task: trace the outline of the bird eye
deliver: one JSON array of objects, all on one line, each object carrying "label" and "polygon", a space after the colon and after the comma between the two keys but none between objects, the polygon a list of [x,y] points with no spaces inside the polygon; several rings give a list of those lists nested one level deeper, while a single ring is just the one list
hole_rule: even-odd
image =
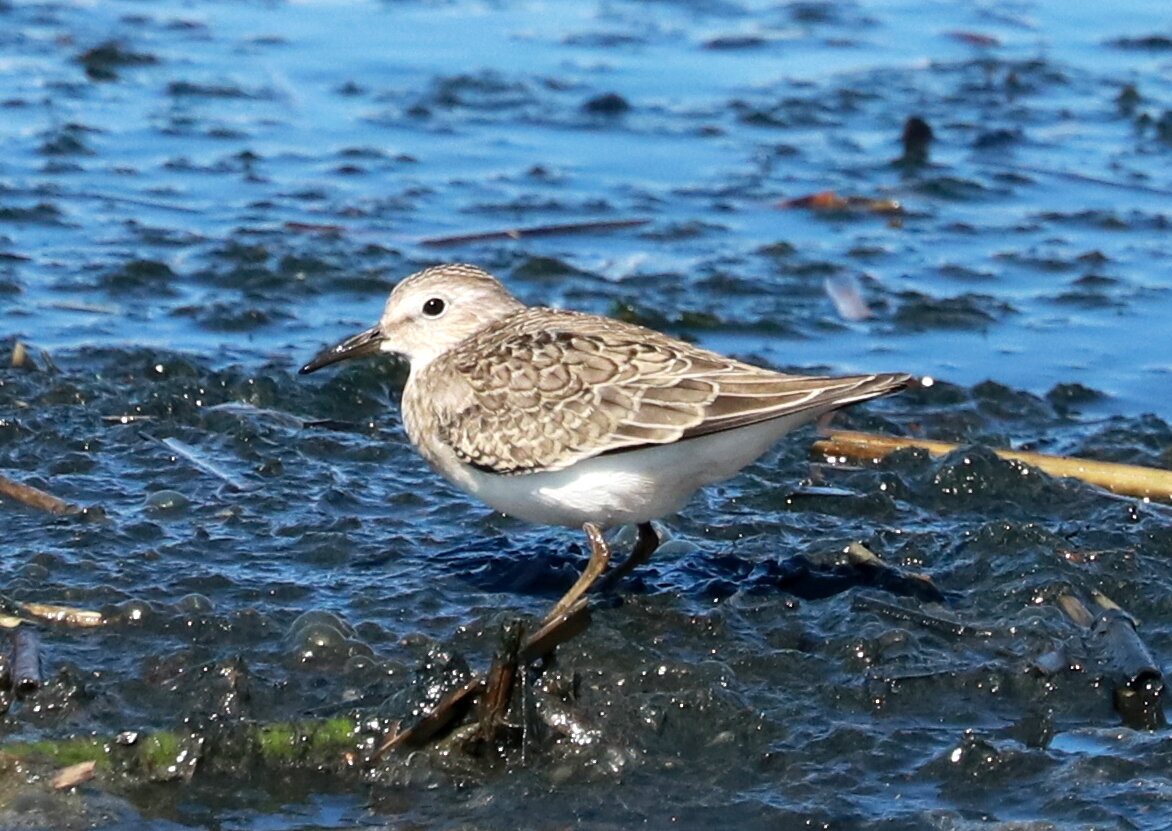
[{"label": "bird eye", "polygon": [[432,318],[437,318],[444,312],[446,305],[443,299],[435,297],[426,300],[422,308],[422,312],[425,317]]}]

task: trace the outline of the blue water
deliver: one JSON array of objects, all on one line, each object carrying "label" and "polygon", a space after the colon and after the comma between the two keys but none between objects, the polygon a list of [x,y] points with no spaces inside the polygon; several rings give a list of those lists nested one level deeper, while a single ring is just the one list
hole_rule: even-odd
[{"label": "blue water", "polygon": [[[1004,182],[1009,167],[1039,168],[1168,189],[1167,147],[1117,114],[1112,100],[1124,83],[1136,83],[1153,116],[1170,97],[1167,52],[1110,48],[1110,39],[1157,31],[1168,22],[1161,3],[1135,3],[1094,25],[1094,10],[1046,4],[994,5],[883,3],[822,9],[829,22],[795,22],[786,8],[765,4],[388,4],[370,3],[135,5],[107,3],[9,11],[5,96],[4,170],[8,204],[36,205],[45,187],[62,211],[61,226],[5,225],[5,249],[31,260],[9,266],[22,290],[5,304],[9,330],[46,349],[101,343],[162,345],[225,357],[279,352],[295,362],[321,342],[377,315],[378,295],[321,297],[312,291],[280,304],[282,319],[235,338],[169,318],[177,307],[237,301],[234,291],[178,284],[178,297],[144,307],[92,289],[93,275],[141,252],[138,228],[164,228],[180,242],[150,253],[186,276],[199,267],[198,254],[233,232],[270,239],[289,221],[341,225],[347,241],[378,243],[414,256],[507,260],[510,251],[553,255],[614,281],[613,291],[654,307],[660,299],[622,288],[633,275],[672,272],[685,282],[715,267],[770,283],[769,271],[751,253],[781,239],[797,247],[796,259],[834,262],[887,292],[914,290],[936,298],[976,291],[1008,304],[1014,311],[970,331],[891,332],[883,320],[819,331],[798,342],[711,340],[788,365],[910,369],[967,384],[988,378],[1042,393],[1057,381],[1082,383],[1112,395],[1116,411],[1167,410],[1152,392],[1168,382],[1172,340],[1157,336],[1170,310],[1163,217],[1168,195],[1026,173],[1027,182]],[[545,222],[649,216],[660,226],[703,220],[718,227],[695,239],[651,241],[627,234],[469,247],[430,255],[415,244],[428,236]],[[875,216],[838,221],[775,209],[777,200],[825,189],[898,198],[913,215],[894,229]],[[122,68],[119,82],[88,85],[68,54],[111,37],[159,58],[158,66]],[[907,178],[888,168],[904,116],[919,113],[937,128],[936,168]],[[729,102],[761,107],[797,94],[824,100],[825,111],[783,130],[738,124]],[[1057,299],[1072,280],[1093,271],[1115,280],[1101,303],[1067,305]],[[38,151],[43,135],[82,124],[82,141],[95,155],[48,157]],[[466,105],[435,106],[436,79],[463,75],[498,88],[464,93]],[[917,182],[937,176],[960,178],[987,190],[951,200],[920,192]],[[629,114],[610,119],[580,112],[584,100],[613,90],[632,103]],[[834,314],[816,290],[788,313],[811,324]],[[1045,62],[1045,72],[1021,71],[1025,91],[1012,97],[999,90],[1007,72],[1032,61]],[[235,97],[166,94],[175,80],[229,88]],[[1018,134],[1006,147],[974,150],[974,140],[990,129]],[[761,39],[753,49],[705,49],[711,39],[739,35]],[[984,50],[949,35],[963,30],[996,37],[1002,45]],[[1105,230],[1078,216],[1092,211],[1121,220],[1122,228]],[[376,155],[355,160],[362,173],[338,174],[352,147]],[[60,304],[91,304],[113,314],[60,310]],[[526,295],[537,303],[563,300],[543,287]],[[1093,267],[1077,261],[1086,252],[1101,252],[1107,261]],[[972,270],[969,280],[940,273],[948,264]],[[544,182],[525,174],[538,164],[553,174]],[[148,200],[159,208],[111,201],[114,197]],[[250,177],[238,153],[257,154]],[[56,160],[71,166],[65,173],[45,171]],[[764,161],[778,144],[794,151]]]}]

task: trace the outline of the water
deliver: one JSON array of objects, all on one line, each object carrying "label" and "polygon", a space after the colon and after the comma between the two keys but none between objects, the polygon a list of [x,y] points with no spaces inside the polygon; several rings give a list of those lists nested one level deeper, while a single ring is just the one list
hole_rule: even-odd
[{"label": "water", "polygon": [[[1161,40],[1170,24],[1164,4],[941,3],[774,4],[770,3],[0,3],[0,337],[29,344],[39,371],[0,370],[0,468],[108,516],[107,523],[58,520],[4,502],[10,597],[101,608],[115,621],[97,631],[45,630],[51,708],[17,704],[2,725],[8,739],[172,728],[195,713],[272,722],[355,707],[392,715],[428,648],[455,651],[482,667],[510,615],[539,615],[581,566],[578,536],[492,516],[432,476],[405,443],[394,403],[402,369],[378,361],[304,379],[292,373],[320,347],[374,322],[389,284],[426,263],[457,258],[493,268],[527,301],[630,316],[720,350],[779,366],[842,372],[903,369],[943,379],[935,391],[879,402],[842,423],[1169,467],[1172,462],[1168,213],[1172,52]],[[1170,649],[1168,513],[996,465],[903,458],[876,472],[826,473],[828,491],[792,494],[809,469],[807,433],[668,521],[670,545],[560,653],[559,672],[579,675],[570,711],[588,740],[552,737],[523,761],[394,759],[375,783],[323,773],[289,787],[242,774],[130,790],[102,778],[74,803],[52,798],[0,821],[34,827],[438,827],[682,826],[918,828],[1015,821],[1158,828],[1168,823],[1163,735],[1125,729],[1058,595],[1100,590],[1140,618],[1142,640],[1158,662]],[[988,632],[953,638],[853,603],[866,590],[841,575],[840,550],[858,539],[893,563],[930,574],[948,598],[942,605],[875,594]],[[649,218],[640,230],[426,247],[430,237],[557,223]],[[902,215],[782,209],[780,202],[824,190],[900,201]],[[936,132],[929,166],[894,167],[905,118],[920,115]],[[822,286],[830,275],[856,278],[874,317],[844,322]],[[241,492],[193,466],[162,441],[176,438],[247,485]],[[241,697],[218,670],[241,658],[251,693]],[[113,64],[78,57],[109,41],[122,50]],[[817,587],[792,577],[797,553],[810,558]],[[589,102],[621,95],[626,111],[593,112]],[[303,419],[341,419],[344,430],[303,427]],[[304,612],[327,615],[310,634],[296,622]],[[150,415],[129,425],[101,418]]]}]

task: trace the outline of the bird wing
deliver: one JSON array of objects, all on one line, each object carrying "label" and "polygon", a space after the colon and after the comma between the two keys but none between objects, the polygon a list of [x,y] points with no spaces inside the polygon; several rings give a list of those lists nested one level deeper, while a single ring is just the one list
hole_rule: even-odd
[{"label": "bird wing", "polygon": [[457,406],[438,414],[439,437],[465,463],[490,472],[512,474],[559,470],[596,455],[674,442],[802,412],[813,418],[822,412],[902,388],[910,379],[904,374],[870,375],[834,378],[783,374],[748,365],[638,326],[591,315],[528,308],[462,344],[429,369],[460,375],[468,389]]}]

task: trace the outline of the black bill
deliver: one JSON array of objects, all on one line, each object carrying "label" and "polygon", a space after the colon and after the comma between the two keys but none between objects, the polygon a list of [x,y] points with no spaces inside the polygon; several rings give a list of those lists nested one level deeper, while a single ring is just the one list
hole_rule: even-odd
[{"label": "black bill", "polygon": [[301,374],[311,373],[325,366],[352,358],[372,355],[377,353],[384,338],[382,334],[376,326],[352,336],[335,345],[322,350],[300,369]]}]

